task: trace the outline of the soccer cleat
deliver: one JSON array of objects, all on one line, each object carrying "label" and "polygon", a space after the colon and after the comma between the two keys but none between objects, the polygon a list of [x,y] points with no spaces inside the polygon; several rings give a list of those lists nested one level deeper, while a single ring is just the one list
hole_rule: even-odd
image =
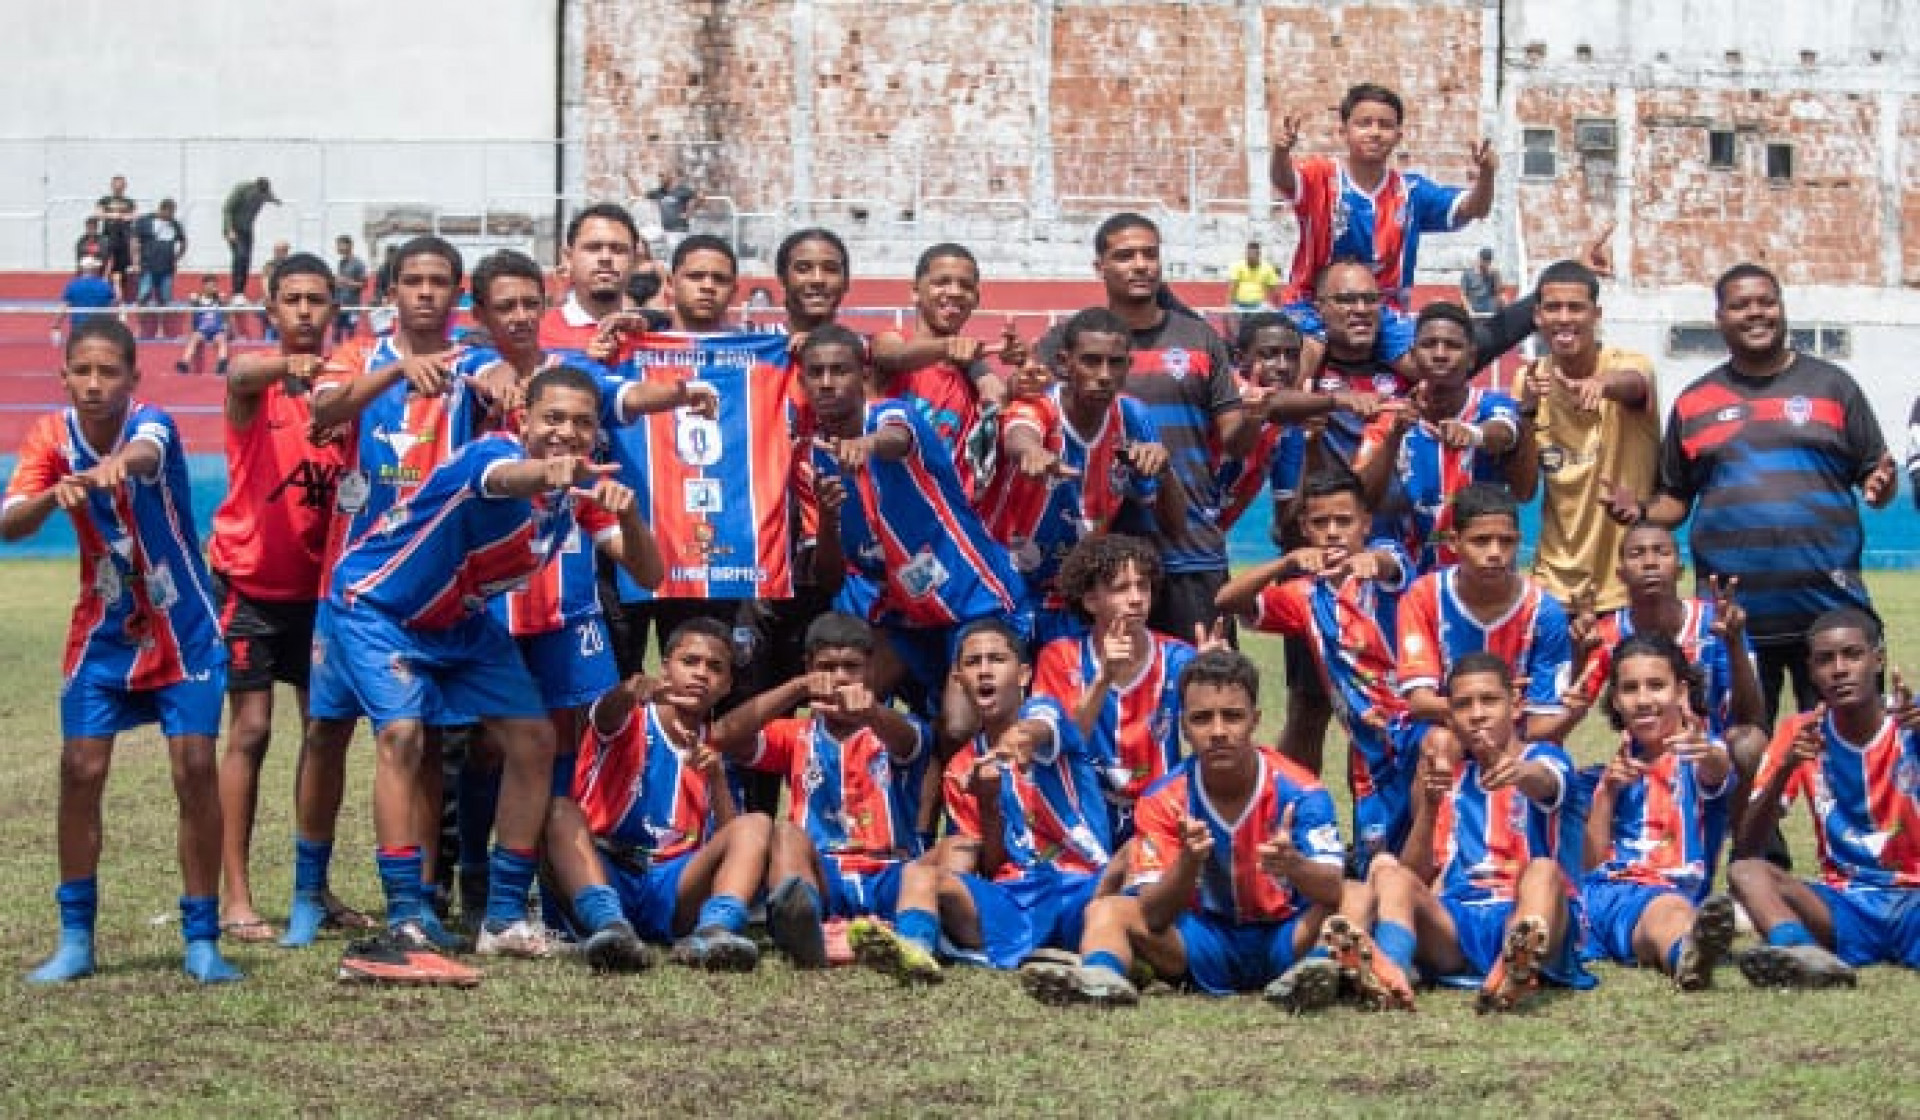
[{"label": "soccer cleat", "polygon": [[1341,987],[1342,971],[1339,965],[1329,957],[1317,956],[1298,961],[1266,987],[1262,998],[1291,1014],[1297,1014],[1327,1008],[1337,1001]]},{"label": "soccer cleat", "polygon": [[1480,1013],[1512,1011],[1540,986],[1539,968],[1548,946],[1549,937],[1547,923],[1538,916],[1521,917],[1508,932],[1501,955],[1485,980],[1476,999],[1475,1009]]},{"label": "soccer cleat", "polygon": [[526,919],[522,919],[508,924],[483,923],[475,945],[475,954],[483,956],[500,956],[532,960],[545,959],[553,955],[553,939],[543,927]]},{"label": "soccer cleat", "polygon": [[1073,970],[1073,986],[1075,1002],[1091,1006],[1106,1007],[1129,1007],[1137,1005],[1140,992],[1128,978],[1104,966],[1079,966]]},{"label": "soccer cleat", "polygon": [[611,973],[636,973],[652,968],[657,962],[657,955],[653,948],[639,938],[630,924],[623,920],[613,922],[588,937],[580,949],[592,971]]},{"label": "soccer cleat", "polygon": [[469,988],[479,985],[482,973],[420,946],[430,944],[419,931],[403,928],[374,938],[348,944],[340,963],[336,979],[344,983],[396,986],[441,986]]},{"label": "soccer cleat", "polygon": [[1080,1002],[1077,980],[1080,966],[1052,960],[1031,960],[1020,966],[1019,977],[1023,987],[1030,996],[1043,1003],[1052,1006],[1069,1006]]},{"label": "soccer cleat", "polygon": [[1684,939],[1673,977],[1675,985],[1682,991],[1696,991],[1712,987],[1712,972],[1730,950],[1735,931],[1734,905],[1727,895],[1713,895],[1702,901],[1689,933]]},{"label": "soccer cleat", "polygon": [[68,982],[92,975],[95,970],[95,959],[92,935],[84,930],[63,930],[59,946],[49,959],[26,976],[27,983],[43,985]]},{"label": "soccer cleat", "polygon": [[848,929],[848,938],[857,960],[862,964],[893,977],[903,984],[940,982],[943,978],[943,971],[939,963],[927,948],[901,935],[883,922],[870,918],[860,918],[850,922]]},{"label": "soccer cleat", "polygon": [[768,898],[766,924],[773,943],[787,954],[795,967],[812,969],[826,967],[829,961],[825,935],[818,904],[802,880],[794,878],[783,884]]},{"label": "soccer cleat", "polygon": [[1399,1009],[1412,1011],[1414,1004],[1412,988],[1399,966],[1379,952],[1370,935],[1343,916],[1336,914],[1326,919],[1321,932],[1321,943],[1341,971],[1341,994],[1348,996],[1363,1010]]},{"label": "soccer cleat", "polygon": [[203,984],[213,984],[240,981],[244,975],[220,955],[216,940],[191,940],[186,946],[184,968],[188,975]]},{"label": "soccer cleat", "polygon": [[1791,946],[1760,945],[1743,953],[1736,959],[1740,972],[1757,988],[1820,989],[1857,986],[1857,976],[1854,969],[1825,948],[1817,945],[1804,944]]},{"label": "soccer cleat", "polygon": [[709,971],[736,972],[751,972],[758,966],[759,947],[751,940],[718,926],[708,926],[676,941],[672,951],[672,959],[680,964]]}]

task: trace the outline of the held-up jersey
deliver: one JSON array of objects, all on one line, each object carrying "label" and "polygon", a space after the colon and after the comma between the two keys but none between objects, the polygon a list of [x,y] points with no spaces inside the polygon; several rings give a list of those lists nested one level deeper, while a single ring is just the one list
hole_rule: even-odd
[{"label": "held-up jersey", "polygon": [[[982,617],[1016,614],[1025,599],[1025,588],[1004,547],[993,540],[965,497],[957,474],[937,435],[911,406],[895,399],[868,403],[861,434],[870,435],[890,428],[910,434],[913,447],[898,461],[873,457],[848,479],[849,499],[840,510],[842,547],[850,569],[881,589],[869,620],[917,628],[947,627]],[[824,449],[814,448],[813,462],[816,475],[845,475],[838,464]]]},{"label": "held-up jersey", "polygon": [[147,441],[161,449],[161,462],[153,477],[133,478],[110,491],[90,490],[85,506],[71,514],[80,553],[80,594],[72,613],[63,660],[63,678],[82,678],[126,690],[153,690],[201,677],[227,661],[210,582],[201,554],[191,507],[188,471],[177,428],[169,415],[155,407],[132,401],[113,447],[92,448],[72,407],[41,417],[27,433],[4,498],[7,507],[44,493],[65,476],[89,470],[134,441]]},{"label": "held-up jersey", "polygon": [[[1826,747],[1818,765],[1801,764],[1783,789],[1782,810],[1804,795],[1812,812],[1823,881],[1833,886],[1920,888],[1920,735],[1902,731],[1890,715],[1866,744],[1851,744],[1837,733],[1830,714],[1820,729]],[[1808,714],[1782,720],[1754,782],[1755,798],[1761,797],[1776,771],[1789,764],[1794,735],[1812,716]]]},{"label": "held-up jersey", "polygon": [[1325,156],[1295,160],[1296,192],[1290,201],[1301,230],[1289,276],[1288,301],[1312,300],[1315,274],[1336,258],[1351,257],[1368,265],[1386,298],[1405,310],[1416,270],[1419,239],[1422,234],[1451,232],[1466,225],[1456,217],[1465,188],[1436,184],[1422,175],[1388,169],[1378,187],[1369,194],[1353,184],[1341,162]]},{"label": "held-up jersey", "polygon": [[[1017,878],[1038,863],[1049,862],[1062,872],[1096,874],[1109,862],[1112,837],[1095,778],[1079,733],[1068,714],[1051,698],[1033,697],[1024,702],[1018,718],[1044,721],[1054,730],[1051,742],[1036,752],[1025,771],[1003,766],[999,797],[1006,860],[994,874],[996,881]],[[993,753],[984,733],[977,733],[969,744],[954,753],[944,771],[943,795],[950,820],[961,835],[982,838],[981,812],[971,784],[975,763]]]},{"label": "held-up jersey", "polygon": [[1550,803],[1534,803],[1516,785],[1490,791],[1480,785],[1481,767],[1470,754],[1456,765],[1453,789],[1437,806],[1433,832],[1433,864],[1439,869],[1434,888],[1441,896],[1465,903],[1514,901],[1521,872],[1532,859],[1549,858],[1560,862],[1570,884],[1578,881],[1582,835],[1571,761],[1563,749],[1550,743],[1531,743],[1522,751],[1522,761],[1545,764],[1558,777],[1558,791]]},{"label": "held-up jersey", "polygon": [[1188,818],[1204,822],[1213,836],[1213,848],[1188,908],[1217,921],[1239,924],[1282,923],[1298,915],[1310,905],[1293,884],[1276,879],[1260,866],[1259,848],[1277,833],[1287,807],[1293,807],[1292,844],[1311,861],[1339,867],[1344,864],[1345,848],[1336,825],[1331,797],[1312,774],[1274,752],[1261,748],[1256,792],[1237,821],[1227,821],[1212,808],[1194,758],[1190,758],[1148,790],[1136,806],[1134,850],[1127,883],[1129,890],[1157,881],[1176,867],[1182,850],[1181,821]]},{"label": "held-up jersey", "polygon": [[208,551],[209,567],[249,599],[278,602],[313,602],[321,588],[323,558],[342,457],[338,444],[315,445],[310,439],[310,393],[289,394],[283,378],[270,385],[259,397],[250,423],[244,429],[223,423],[229,482],[228,494],[213,514]]},{"label": "held-up jersey", "polygon": [[[1441,441],[1437,428],[1422,419],[1415,423],[1402,439],[1394,472],[1406,500],[1404,542],[1416,561],[1418,575],[1458,562],[1458,557],[1442,536],[1452,530],[1452,497],[1472,482],[1505,483],[1506,459],[1477,448],[1451,449]],[[1503,394],[1472,387],[1456,419],[1478,426],[1501,420],[1515,432],[1519,430],[1518,404]],[[1366,428],[1355,465],[1363,464],[1383,447],[1394,418],[1384,412]]]},{"label": "held-up jersey", "polygon": [[416,630],[448,629],[487,608],[487,601],[521,584],[549,559],[576,522],[572,495],[563,492],[544,496],[540,502],[487,495],[484,484],[490,469],[527,458],[517,438],[496,433],[473,442],[432,473],[418,491],[386,512],[370,531],[347,547],[333,573],[331,600],[337,606],[371,605]]},{"label": "held-up jersey", "polygon": [[749,768],[782,775],[787,779],[789,820],[808,834],[818,853],[835,857],[845,872],[870,875],[892,862],[915,855],[915,811],[900,794],[899,778],[903,771],[918,773],[932,743],[926,725],[912,719],[917,737],[911,759],[894,759],[881,737],[865,726],[838,740],[819,716],[775,719],[759,732]]},{"label": "held-up jersey", "polygon": [[[1079,433],[1067,417],[1057,384],[1045,396],[1016,399],[1001,413],[999,467],[976,505],[990,535],[1008,549],[1014,565],[1030,588],[1047,591],[1052,608],[1053,586],[1064,557],[1082,538],[1108,531],[1128,501],[1149,508],[1158,497],[1160,482],[1137,476],[1121,456],[1128,444],[1157,441],[1157,433],[1142,404],[1126,396],[1115,397],[1094,433]],[[1080,475],[1063,479],[1031,478],[1020,471],[1007,452],[1006,436],[1018,427],[1039,435],[1046,450]]]},{"label": "held-up jersey", "polygon": [[[1131,804],[1151,785],[1179,763],[1182,758],[1178,677],[1196,652],[1190,644],[1149,631],[1150,653],[1134,680],[1109,690],[1087,745],[1108,797]],[[1043,647],[1036,661],[1033,690],[1036,695],[1051,697],[1069,712],[1077,707],[1085,688],[1098,674],[1097,635],[1056,639]]]},{"label": "held-up jersey", "polygon": [[[1691,665],[1704,674],[1707,712],[1703,714],[1713,735],[1723,735],[1731,722],[1733,657],[1753,657],[1751,645],[1743,641],[1737,655],[1721,638],[1711,632],[1716,616],[1711,599],[1682,600],[1684,616],[1676,641]],[[1635,632],[1628,607],[1600,616],[1595,629],[1600,642],[1589,655],[1574,690],[1590,704],[1597,703],[1610,676],[1614,650]]]},{"label": "held-up jersey", "polygon": [[[1705,787],[1699,779],[1697,767],[1668,752],[1649,764],[1643,778],[1616,794],[1610,830],[1613,845],[1606,861],[1588,873],[1588,879],[1674,887],[1696,900],[1706,896],[1728,828],[1728,799],[1738,780],[1732,768],[1718,787]],[[1638,753],[1629,736],[1626,741]]]},{"label": "held-up jersey", "polygon": [[1458,599],[1454,586],[1457,567],[1449,567],[1421,576],[1401,600],[1398,614],[1400,687],[1404,694],[1421,687],[1441,690],[1453,664],[1469,653],[1485,650],[1504,659],[1516,677],[1527,677],[1525,713],[1555,714],[1565,710],[1561,698],[1570,684],[1570,646],[1564,609],[1532,580],[1522,575],[1523,589],[1507,613],[1491,624],[1482,626]]},{"label": "held-up jersey", "polygon": [[[621,600],[790,598],[793,588],[790,486],[794,471],[790,408],[794,378],[785,335],[732,333],[708,335],[644,335],[603,387],[603,418],[623,480],[635,489],[641,519],[652,527],[666,567],[665,580],[651,593],[621,576]],[[618,403],[622,389],[634,379],[650,383],[696,380],[712,385],[720,401],[717,417],[708,420],[685,408],[635,417],[623,415]]]},{"label": "held-up jersey", "polygon": [[654,705],[634,708],[626,722],[611,735],[602,736],[594,727],[585,732],[577,757],[572,793],[594,835],[636,846],[658,861],[670,860],[700,848],[712,830],[711,793],[706,775],[691,764],[691,754],[677,747],[664,729]]}]

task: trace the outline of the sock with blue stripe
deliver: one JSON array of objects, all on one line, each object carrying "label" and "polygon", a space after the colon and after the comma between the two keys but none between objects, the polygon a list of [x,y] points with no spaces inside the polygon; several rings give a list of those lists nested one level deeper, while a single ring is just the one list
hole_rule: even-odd
[{"label": "sock with blue stripe", "polygon": [[1373,940],[1382,953],[1404,971],[1411,973],[1417,942],[1413,931],[1396,922],[1380,921],[1374,925]]},{"label": "sock with blue stripe", "polygon": [[326,917],[324,894],[327,885],[333,848],[332,841],[316,841],[295,837],[295,888],[286,932],[279,943],[285,947],[299,947],[311,944],[317,937]]},{"label": "sock with blue stripe", "polygon": [[747,916],[747,907],[743,901],[733,896],[716,894],[705,901],[700,908],[695,924],[695,930],[719,928],[738,935],[744,930]]},{"label": "sock with blue stripe", "polygon": [[598,932],[617,921],[622,920],[623,914],[617,892],[612,887],[605,885],[593,885],[581,889],[574,897],[572,905],[574,915],[588,935]]},{"label": "sock with blue stripe", "polygon": [[1766,934],[1766,943],[1771,946],[1780,947],[1789,947],[1805,945],[1818,945],[1817,941],[1803,924],[1797,921],[1778,923]]},{"label": "sock with blue stripe", "polygon": [[526,919],[528,915],[528,899],[538,868],[537,854],[530,850],[516,850],[496,845],[492,851],[489,867],[489,889],[485,920],[488,926],[497,929]]},{"label": "sock with blue stripe", "polygon": [[420,922],[424,907],[422,889],[424,862],[422,850],[417,845],[401,848],[380,848],[376,854],[376,863],[386,903],[386,919],[390,929],[408,922]]},{"label": "sock with blue stripe", "polygon": [[1674,940],[1669,946],[1664,956],[1667,972],[1671,975],[1677,971],[1678,965],[1687,940],[1684,936]]},{"label": "sock with blue stripe", "polygon": [[59,983],[91,975],[95,968],[93,941],[98,905],[97,881],[94,877],[62,882],[54,892],[60,913],[61,935],[55,954],[26,977],[32,983]]},{"label": "sock with blue stripe", "polygon": [[934,912],[921,909],[904,909],[897,913],[894,924],[897,933],[903,938],[930,952],[934,951],[939,939],[941,926],[938,917]]},{"label": "sock with blue stripe", "polygon": [[186,972],[200,983],[207,984],[238,981],[243,975],[220,955],[217,944],[219,935],[218,898],[213,896],[183,896],[179,899],[183,938],[186,942],[184,966]]},{"label": "sock with blue stripe", "polygon": [[1084,968],[1105,968],[1123,977],[1128,975],[1129,966],[1116,955],[1102,951],[1096,951],[1085,955],[1081,961]]}]

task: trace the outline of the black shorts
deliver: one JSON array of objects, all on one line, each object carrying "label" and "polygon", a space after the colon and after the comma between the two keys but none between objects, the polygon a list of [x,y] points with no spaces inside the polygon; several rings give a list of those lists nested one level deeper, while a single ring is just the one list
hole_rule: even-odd
[{"label": "black shorts", "polygon": [[1308,639],[1289,636],[1283,639],[1284,660],[1289,693],[1308,701],[1317,701],[1324,705],[1330,704],[1330,697]]},{"label": "black shorts", "polygon": [[[1197,627],[1210,627],[1220,613],[1215,606],[1215,596],[1228,579],[1225,569],[1191,572],[1167,573],[1155,595],[1148,621],[1149,629],[1191,643],[1194,639]],[[1237,634],[1233,619],[1228,615],[1226,632],[1229,642],[1235,642]]]},{"label": "black shorts", "polygon": [[227,689],[231,694],[268,690],[278,681],[303,689],[309,685],[313,631],[317,606],[315,601],[279,602],[253,599],[237,591],[216,573],[213,587],[220,603],[221,625],[228,656]]}]

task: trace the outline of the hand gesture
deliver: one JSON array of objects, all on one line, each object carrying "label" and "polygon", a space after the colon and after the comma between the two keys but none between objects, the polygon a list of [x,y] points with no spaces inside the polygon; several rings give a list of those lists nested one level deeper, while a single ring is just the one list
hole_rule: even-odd
[{"label": "hand gesture", "polygon": [[1601,775],[1601,785],[1604,790],[1617,794],[1631,787],[1643,777],[1646,769],[1645,765],[1632,757],[1628,746],[1623,744],[1619,751],[1608,761]]},{"label": "hand gesture", "polygon": [[1554,373],[1548,369],[1544,360],[1537,360],[1528,364],[1524,372],[1523,383],[1523,402],[1534,403],[1544,400],[1549,396],[1554,380]]},{"label": "hand gesture", "polygon": [[1637,523],[1644,515],[1645,510],[1642,501],[1630,488],[1603,477],[1600,481],[1599,493],[1597,499],[1613,520],[1620,524],[1630,526]]},{"label": "hand gesture", "polygon": [[1491,177],[1496,173],[1499,162],[1498,154],[1491,140],[1483,139],[1470,148],[1471,160],[1480,176]]},{"label": "hand gesture", "polygon": [[1372,550],[1364,549],[1357,552],[1340,552],[1338,561],[1322,574],[1336,581],[1342,581],[1349,578],[1367,581],[1377,580],[1381,577],[1383,565],[1381,556]]},{"label": "hand gesture", "polygon": [[408,384],[411,391],[419,396],[432,397],[443,395],[450,385],[451,371],[447,353],[431,355],[415,355],[404,358],[399,364],[402,376]]},{"label": "hand gesture", "polygon": [[1227,619],[1223,616],[1216,616],[1210,625],[1197,623],[1194,628],[1194,644],[1197,652],[1206,652],[1216,650],[1226,650],[1230,648],[1227,636]]},{"label": "hand gesture", "polygon": [[1614,276],[1612,255],[1608,244],[1616,228],[1616,222],[1609,221],[1605,225],[1584,248],[1580,259],[1596,276],[1605,279]]},{"label": "hand gesture", "polygon": [[837,475],[822,475],[815,478],[813,491],[816,507],[822,519],[828,521],[837,521],[840,510],[848,499],[848,492],[844,479]]},{"label": "hand gesture", "polygon": [[1825,702],[1817,706],[1796,733],[1792,741],[1789,757],[1793,763],[1818,763],[1825,749],[1824,728],[1828,712]]},{"label": "hand gesture", "polygon": [[[507,414],[517,411],[523,403],[524,391],[520,384],[518,373],[512,366],[503,360],[497,360],[490,363],[470,379],[470,383],[484,400],[488,401],[498,413]],[[289,359],[289,372],[292,373],[294,359]]]},{"label": "hand gesture", "polygon": [[586,487],[575,486],[570,492],[573,496],[588,499],[613,517],[620,518],[636,508],[635,494],[631,488],[613,477],[599,477]]},{"label": "hand gesture", "polygon": [[1030,350],[1026,343],[1019,337],[1014,317],[1009,315],[1004,318],[1001,334],[994,346],[984,351],[998,359],[1002,364],[1011,368],[1018,369],[1026,365],[1030,358]]},{"label": "hand gesture", "polygon": [[1894,666],[1890,670],[1891,694],[1889,698],[1889,712],[1901,729],[1907,732],[1920,732],[1920,705],[1916,705],[1914,690],[1905,682],[1901,668]]},{"label": "hand gesture", "polygon": [[1481,768],[1481,783],[1487,790],[1497,790],[1516,784],[1520,776],[1520,763],[1510,751],[1494,755],[1487,731],[1473,733],[1470,746]]},{"label": "hand gesture", "polygon": [[1333,394],[1336,410],[1351,413],[1363,420],[1371,420],[1381,411],[1383,402],[1377,394],[1366,392],[1346,391]]},{"label": "hand gesture", "polygon": [[998,798],[1004,767],[1004,760],[997,751],[988,753],[975,760],[970,777],[970,782],[974,796],[983,801]]},{"label": "hand gesture", "polygon": [[1301,857],[1292,837],[1295,815],[1295,803],[1289,802],[1284,809],[1276,832],[1258,847],[1259,865],[1270,875],[1278,879],[1289,879]]},{"label": "hand gesture", "polygon": [[1420,795],[1430,804],[1437,804],[1450,794],[1454,783],[1453,759],[1451,750],[1446,746],[1436,742],[1436,736],[1430,732],[1422,748],[1419,770]]},{"label": "hand gesture", "polygon": [[1575,664],[1583,664],[1601,644],[1596,607],[1596,593],[1592,584],[1585,584],[1573,595],[1572,608],[1568,620],[1568,636]]},{"label": "hand gesture", "polygon": [[314,354],[290,355],[286,360],[286,376],[310,388],[320,372],[326,368],[326,360],[319,355]]},{"label": "hand gesture", "polygon": [[871,455],[872,441],[869,436],[846,438],[815,437],[815,445],[828,452],[844,471],[856,471],[864,467]]},{"label": "hand gesture", "polygon": [[1018,456],[1017,469],[1029,479],[1044,480],[1049,488],[1062,481],[1080,477],[1080,471],[1064,463],[1058,455],[1040,446],[1032,446],[1023,450]]},{"label": "hand gesture", "polygon": [[58,479],[53,486],[54,501],[59,509],[70,513],[86,506],[91,488],[92,476],[85,474],[69,474]]},{"label": "hand gesture", "polygon": [[1128,626],[1123,619],[1116,617],[1100,638],[1097,649],[1099,673],[1111,682],[1127,666],[1132,664],[1136,652],[1135,643]]},{"label": "hand gesture", "polygon": [[1007,765],[1022,769],[1030,766],[1039,746],[1034,732],[1024,724],[1017,722],[1000,735],[994,746],[994,752]]},{"label": "hand gesture", "polygon": [[1683,710],[1679,729],[1665,740],[1665,747],[1681,762],[1697,762],[1714,749],[1710,740],[1700,722],[1690,711]]},{"label": "hand gesture", "polygon": [[1203,866],[1210,857],[1214,846],[1214,840],[1211,831],[1204,822],[1187,817],[1181,821],[1180,830],[1181,847],[1179,857],[1181,863],[1194,867]]},{"label": "hand gesture", "polygon": [[691,414],[704,419],[711,420],[717,418],[720,402],[717,389],[710,383],[696,378],[682,382],[685,401],[684,408]]},{"label": "hand gesture", "polygon": [[1291,114],[1282,114],[1279,127],[1272,139],[1272,147],[1279,152],[1291,152],[1298,143],[1302,121],[1299,116]]},{"label": "hand gesture", "polygon": [[1891,455],[1884,452],[1863,483],[1862,488],[1863,497],[1868,505],[1878,508],[1890,500],[1895,492],[1897,485],[1897,476],[1894,461]]},{"label": "hand gesture", "polygon": [[1439,422],[1438,433],[1442,444],[1450,450],[1466,450],[1480,446],[1484,440],[1484,432],[1478,425],[1450,418]]},{"label": "hand gesture", "polygon": [[1136,474],[1145,478],[1159,478],[1167,469],[1171,457],[1164,445],[1158,442],[1130,442],[1123,445],[1120,451],[1122,457]]},{"label": "hand gesture", "polygon": [[947,339],[946,350],[947,361],[963,370],[969,367],[981,357],[983,347],[979,340],[957,333]]},{"label": "hand gesture", "polygon": [[1587,377],[1575,380],[1556,370],[1552,375],[1554,382],[1574,398],[1576,405],[1581,411],[1590,413],[1599,412],[1605,400],[1604,392],[1605,386],[1603,373],[1597,370]]},{"label": "hand gesture", "polygon": [[1707,577],[1714,610],[1714,617],[1710,625],[1710,632],[1713,636],[1730,645],[1736,645],[1744,640],[1746,620],[1744,609],[1735,598],[1740,581],[1738,576],[1729,577],[1724,581],[1717,574]]},{"label": "hand gesture", "polygon": [[617,464],[597,462],[586,456],[560,455],[540,460],[546,485],[549,490],[570,490],[577,496],[593,497],[592,487],[599,482],[616,474],[619,468]]}]

